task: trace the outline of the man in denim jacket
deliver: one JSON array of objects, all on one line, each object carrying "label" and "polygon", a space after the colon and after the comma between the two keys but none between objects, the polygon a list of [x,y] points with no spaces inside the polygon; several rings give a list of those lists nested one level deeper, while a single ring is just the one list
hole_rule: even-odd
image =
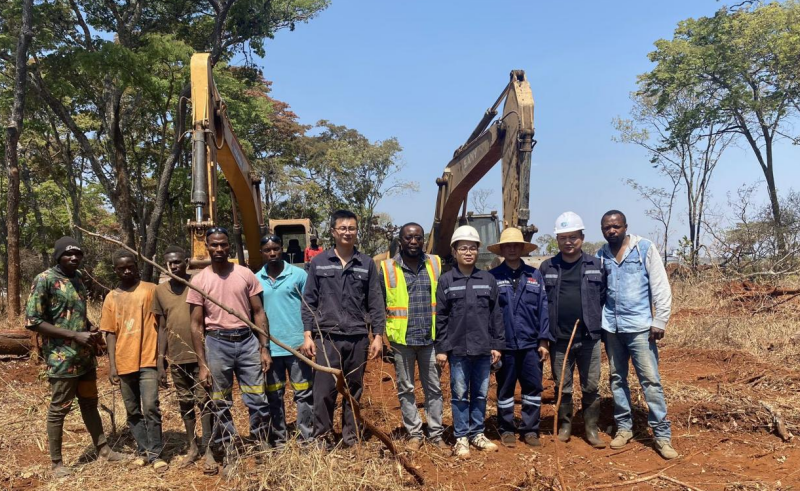
[{"label": "man in denim jacket", "polygon": [[634,366],[649,409],[648,422],[654,433],[656,450],[667,460],[679,456],[671,444],[671,429],[659,373],[656,341],[662,339],[670,316],[672,295],[666,272],[657,247],[650,241],[641,237],[627,234],[626,216],[616,209],[604,214],[601,221],[602,232],[607,242],[596,255],[602,260],[607,276],[608,287],[602,322],[610,370],[610,382],[615,406],[614,415],[618,431],[610,446],[615,449],[621,448],[633,438],[633,424],[629,389],[627,381],[630,359]]}]

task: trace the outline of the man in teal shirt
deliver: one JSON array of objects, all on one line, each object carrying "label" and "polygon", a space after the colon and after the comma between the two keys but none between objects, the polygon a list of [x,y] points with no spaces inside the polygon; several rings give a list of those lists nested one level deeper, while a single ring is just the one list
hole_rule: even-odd
[{"label": "man in teal shirt", "polygon": [[[263,287],[263,303],[269,322],[271,336],[293,347],[299,347],[304,342],[304,332],[301,314],[301,305],[307,274],[303,269],[294,266],[283,260],[282,251],[283,247],[282,238],[271,234],[261,239],[261,253],[265,266],[256,274]],[[276,446],[281,446],[287,441],[284,401],[285,384],[287,372],[294,392],[294,400],[297,406],[297,419],[296,428],[299,432],[299,439],[303,442],[309,441],[312,436],[312,422],[313,416],[311,383],[312,377],[312,369],[287,351],[271,342],[270,350],[272,354],[273,363],[267,374],[267,395],[272,419],[270,441]]]}]

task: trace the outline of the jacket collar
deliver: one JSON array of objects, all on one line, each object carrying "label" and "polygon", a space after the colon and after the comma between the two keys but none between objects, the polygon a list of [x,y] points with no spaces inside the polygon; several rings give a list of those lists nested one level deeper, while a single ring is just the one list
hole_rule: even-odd
[{"label": "jacket collar", "polygon": [[[527,264],[523,262],[521,268],[522,273],[525,274],[531,275],[535,272],[536,268]],[[509,267],[504,260],[499,267],[502,273],[507,275],[511,274],[513,270]]]},{"label": "jacket collar", "polygon": [[[277,276],[276,280],[292,275],[291,266],[287,261],[283,261],[284,265],[283,269],[279,275]],[[268,270],[268,266],[264,265],[260,271],[259,269],[259,276],[265,279],[269,279]]]},{"label": "jacket collar", "polygon": [[[334,246],[325,251],[326,258],[332,262],[340,262],[340,258],[336,255]],[[353,257],[352,255],[351,261],[360,265],[364,263],[361,252],[356,248],[354,248]]]},{"label": "jacket collar", "polygon": [[[467,276],[464,275],[460,270],[456,264],[452,269],[453,273],[453,277],[456,279],[461,278],[466,278]],[[478,277],[479,275],[478,273],[482,271],[482,270],[476,267],[474,267],[472,274],[468,277],[472,278]]]}]

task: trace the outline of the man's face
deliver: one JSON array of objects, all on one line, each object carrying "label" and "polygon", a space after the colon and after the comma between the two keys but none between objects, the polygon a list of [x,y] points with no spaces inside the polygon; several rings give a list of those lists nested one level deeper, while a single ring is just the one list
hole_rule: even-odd
[{"label": "man's face", "polygon": [[337,219],[335,225],[331,230],[336,245],[343,246],[354,246],[357,236],[357,223],[356,219],[350,218],[345,218],[343,219]]},{"label": "man's face", "polygon": [[627,234],[627,225],[624,221],[621,215],[615,214],[603,218],[601,224],[601,229],[604,237],[610,245],[619,245],[624,241]]},{"label": "man's face", "polygon": [[581,251],[584,235],[582,231],[572,231],[574,232],[559,233],[556,237],[559,250],[561,253],[569,256],[573,255]]},{"label": "man's face", "polygon": [[500,245],[500,251],[502,256],[507,260],[515,261],[520,259],[523,249],[523,244],[519,243],[507,243]]},{"label": "man's face", "polygon": [[462,241],[464,240],[456,242],[453,246],[453,252],[456,258],[457,263],[462,266],[473,266],[477,260],[478,254],[478,243],[470,241]]},{"label": "man's face", "polygon": [[421,255],[424,245],[424,234],[420,226],[411,225],[406,227],[400,232],[399,239],[400,248],[403,253],[411,257],[417,257]]},{"label": "man's face", "polygon": [[68,274],[72,274],[77,271],[82,261],[83,257],[83,253],[79,250],[71,250],[66,252],[59,258],[58,263],[62,270],[63,271]]},{"label": "man's face", "polygon": [[282,245],[273,241],[269,241],[262,245],[260,251],[261,251],[262,259],[265,263],[278,263],[282,261]]},{"label": "man's face", "polygon": [[206,246],[212,262],[223,263],[228,261],[230,246],[228,235],[222,233],[210,234],[206,239]]},{"label": "man's face", "polygon": [[171,273],[177,276],[184,276],[188,265],[187,259],[184,253],[174,252],[165,255],[164,258],[167,267]]},{"label": "man's face", "polygon": [[114,263],[114,272],[121,281],[131,282],[139,279],[139,272],[137,263],[133,258],[125,256],[117,259]]}]

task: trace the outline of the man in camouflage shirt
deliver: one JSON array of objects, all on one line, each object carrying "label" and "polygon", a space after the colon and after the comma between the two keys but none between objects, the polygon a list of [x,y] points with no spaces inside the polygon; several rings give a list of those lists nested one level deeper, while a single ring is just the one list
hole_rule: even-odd
[{"label": "man in camouflage shirt", "polygon": [[87,319],[86,310],[87,292],[78,269],[83,258],[83,253],[77,241],[70,237],[63,237],[55,243],[54,259],[57,264],[38,275],[34,280],[26,308],[26,327],[38,333],[43,339],[42,353],[47,363],[47,373],[51,388],[51,399],[47,419],[47,429],[50,455],[54,477],[63,477],[70,474],[70,470],[64,466],[61,452],[64,420],[77,396],[82,417],[101,461],[119,461],[123,456],[111,450],[105,437],[98,409],[95,350],[102,338]]}]

